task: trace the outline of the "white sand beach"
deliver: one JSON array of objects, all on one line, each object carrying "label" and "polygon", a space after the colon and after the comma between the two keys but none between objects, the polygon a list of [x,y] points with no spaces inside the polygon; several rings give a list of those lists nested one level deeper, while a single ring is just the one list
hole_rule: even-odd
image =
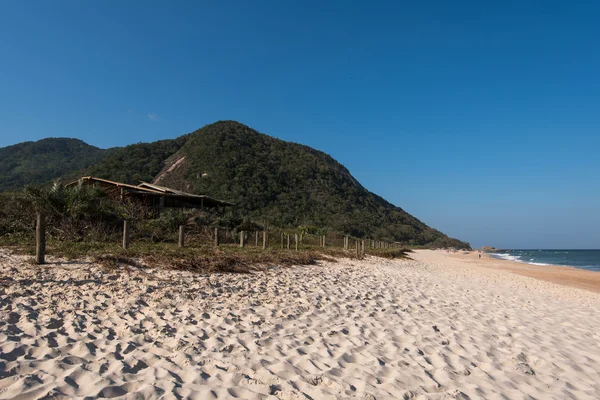
[{"label": "white sand beach", "polygon": [[434,251],[416,251],[412,261],[394,261],[370,257],[363,261],[345,259],[308,267],[274,268],[251,274],[198,275],[193,273],[126,267],[110,271],[91,263],[51,264],[40,267],[24,262],[24,258],[0,249],[0,399],[82,398],[87,397],[123,398],[360,399],[568,399],[600,399],[600,293],[552,283]]}]

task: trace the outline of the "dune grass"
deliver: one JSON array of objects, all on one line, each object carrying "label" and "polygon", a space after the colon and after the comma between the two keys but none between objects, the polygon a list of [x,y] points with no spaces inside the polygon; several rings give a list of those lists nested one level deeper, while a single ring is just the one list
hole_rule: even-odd
[{"label": "dune grass", "polygon": [[[270,247],[264,250],[260,247],[249,246],[242,248],[236,245],[222,245],[218,247],[207,245],[193,245],[180,248],[174,243],[155,243],[143,241],[133,242],[126,251],[116,242],[76,242],[49,240],[47,244],[47,257],[50,263],[52,259],[73,260],[90,259],[101,264],[107,268],[113,268],[121,264],[136,266],[143,265],[148,267],[163,268],[210,273],[226,272],[241,273],[256,271],[275,266],[310,265],[320,260],[334,261],[338,258],[356,258],[356,250],[346,250],[336,247],[300,246],[299,251]],[[12,241],[0,240],[0,245],[6,247],[19,254],[35,255],[35,243],[31,241]],[[388,258],[407,258],[408,249],[367,249],[366,255]]]}]

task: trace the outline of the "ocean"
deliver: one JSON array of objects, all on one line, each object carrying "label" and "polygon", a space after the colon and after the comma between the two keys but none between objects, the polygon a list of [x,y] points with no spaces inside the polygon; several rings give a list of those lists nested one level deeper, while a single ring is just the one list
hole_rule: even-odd
[{"label": "ocean", "polygon": [[549,266],[552,265],[563,265],[593,271],[600,271],[600,250],[507,250],[497,253],[491,253],[492,257],[500,259],[515,261],[535,265]]}]

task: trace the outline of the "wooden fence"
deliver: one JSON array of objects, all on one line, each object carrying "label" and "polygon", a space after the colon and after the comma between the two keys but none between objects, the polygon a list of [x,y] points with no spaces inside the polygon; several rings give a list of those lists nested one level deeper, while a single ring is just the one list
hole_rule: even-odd
[{"label": "wooden fence", "polygon": [[[367,238],[358,238],[331,232],[322,235],[303,233],[296,230],[282,229],[273,229],[266,231],[244,231],[236,232],[226,228],[200,227],[196,225],[181,225],[173,234],[173,238],[177,242],[179,247],[216,246],[227,246],[254,247],[264,249],[275,248],[293,251],[298,251],[309,248],[340,248],[355,253],[357,258],[364,257],[367,248],[402,248],[403,244]],[[36,227],[36,263],[41,264],[45,263],[46,241],[46,226],[44,214],[38,213]],[[149,236],[147,232],[137,232],[134,224],[127,220],[123,220],[122,247],[128,249],[132,241],[132,230],[135,237]]]}]

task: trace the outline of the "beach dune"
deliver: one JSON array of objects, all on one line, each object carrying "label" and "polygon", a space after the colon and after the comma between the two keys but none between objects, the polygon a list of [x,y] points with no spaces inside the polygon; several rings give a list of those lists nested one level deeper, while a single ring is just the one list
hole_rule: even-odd
[{"label": "beach dune", "polygon": [[203,275],[152,268],[135,268],[123,265],[111,271],[92,263],[52,264],[40,267],[25,262],[24,258],[0,249],[0,399],[83,398],[88,396],[111,398],[376,399],[490,399],[557,398],[597,399],[600,395],[600,295],[591,291],[538,280],[431,250],[415,252],[412,260],[387,260],[370,257],[362,261],[344,259],[311,266],[276,268],[250,274]]}]

